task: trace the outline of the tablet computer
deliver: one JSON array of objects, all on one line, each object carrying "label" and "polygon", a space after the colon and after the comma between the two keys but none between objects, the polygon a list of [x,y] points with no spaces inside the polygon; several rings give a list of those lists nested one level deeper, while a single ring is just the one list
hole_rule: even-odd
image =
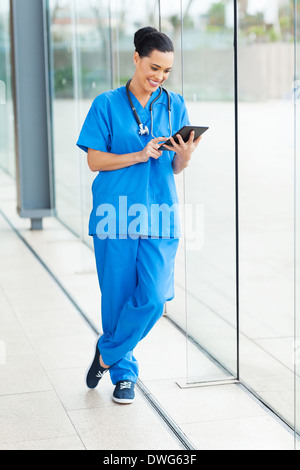
[{"label": "tablet computer", "polygon": [[[174,139],[176,143],[178,143],[178,139],[177,139],[176,135],[180,134],[184,141],[187,142],[189,138],[191,130],[195,132],[195,135],[194,140],[195,140],[206,131],[210,128],[209,127],[191,126],[185,126],[179,130],[176,134],[173,135],[173,139]],[[166,142],[159,147],[159,150],[167,150],[164,146],[165,144],[169,146],[172,146],[170,139],[169,138]]]}]

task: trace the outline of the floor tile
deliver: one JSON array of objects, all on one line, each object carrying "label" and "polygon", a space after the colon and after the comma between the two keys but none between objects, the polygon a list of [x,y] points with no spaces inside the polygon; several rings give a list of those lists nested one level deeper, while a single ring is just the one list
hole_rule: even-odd
[{"label": "floor tile", "polygon": [[72,436],[70,437],[61,438],[57,439],[41,440],[37,439],[37,440],[16,443],[4,444],[0,445],[0,450],[35,450],[42,451],[47,450],[51,451],[56,450],[66,450],[64,451],[73,450],[85,450],[85,448],[78,436]]},{"label": "floor tile", "polygon": [[85,321],[75,309],[72,305],[66,308],[39,310],[19,310],[16,312],[16,316],[23,330],[28,338],[50,338],[54,336],[63,336],[80,335],[83,331],[87,331],[87,326]]},{"label": "floor tile", "polygon": [[31,288],[7,289],[4,291],[9,303],[14,311],[27,310],[31,311],[34,310],[49,310],[54,309],[67,308],[70,306],[70,302],[57,287],[57,286],[49,282],[48,285],[41,288],[35,288],[33,284]]},{"label": "floor tile", "polygon": [[14,341],[10,340],[5,342],[6,351],[4,364],[0,365],[0,394],[1,396],[10,394],[25,393],[49,390],[53,389],[36,355],[28,342],[24,339],[19,339]]},{"label": "floor tile", "polygon": [[4,270],[0,269],[0,285],[4,291],[8,290],[29,289],[35,288],[36,289],[41,288],[46,285],[48,285],[50,279],[50,283],[52,281],[49,274],[40,266],[34,262],[24,267],[23,266],[19,268],[11,266],[11,265]]},{"label": "floor tile", "polygon": [[[98,386],[95,390],[88,390],[85,382],[87,369],[73,368],[75,369],[52,370],[48,372],[49,378],[61,402],[66,410],[72,410],[98,408],[105,408],[113,406],[112,395],[114,388],[114,386],[110,380],[109,371],[101,380]],[[135,403],[139,403],[144,402],[137,389],[136,394]]]},{"label": "floor tile", "polygon": [[65,335],[40,338],[35,337],[30,339],[31,344],[41,363],[46,371],[54,369],[66,369],[82,367],[87,369],[94,356],[94,350],[96,338],[93,332],[86,327],[83,331],[83,335]]},{"label": "floor tile", "polygon": [[198,450],[294,450],[294,438],[293,434],[288,432],[282,425],[278,423],[270,416],[260,416],[258,417],[247,417],[236,419],[230,419],[188,424],[181,425],[183,430],[189,438],[192,438],[194,443]]},{"label": "floor tile", "polygon": [[228,385],[181,389],[178,386],[174,381],[166,380],[164,381],[146,381],[145,384],[150,392],[156,397],[168,414],[172,416],[175,421],[181,425],[187,423],[201,422],[210,420],[238,418],[263,415],[266,413],[262,407],[257,404],[253,399],[236,385]]},{"label": "floor tile", "polygon": [[48,392],[20,394],[0,397],[0,444],[4,443],[30,441],[38,439],[54,439],[76,435],[76,432],[66,413],[53,390]]},{"label": "floor tile", "polygon": [[106,408],[73,411],[69,412],[70,417],[82,441],[88,450],[178,450],[181,448],[163,422],[153,412],[147,404],[139,404],[135,403],[130,405],[120,405],[116,404],[112,407]]}]

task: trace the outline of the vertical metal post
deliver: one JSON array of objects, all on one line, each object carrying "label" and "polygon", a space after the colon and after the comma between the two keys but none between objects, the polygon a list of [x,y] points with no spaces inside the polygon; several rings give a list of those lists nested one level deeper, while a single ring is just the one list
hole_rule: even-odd
[{"label": "vertical metal post", "polygon": [[47,54],[47,42],[45,33],[46,21],[46,9],[44,0],[10,0],[11,4],[12,71],[15,114],[16,162],[17,198],[17,211],[21,218],[31,218],[31,229],[36,230],[42,228],[42,218],[52,215],[51,167],[51,149],[49,97],[48,65]]},{"label": "vertical metal post", "polygon": [[113,36],[112,17],[112,8],[111,3],[110,1],[108,5],[109,25],[109,48],[110,58],[110,62],[111,68],[110,66],[111,74],[111,89],[115,88],[114,87],[114,80],[115,76],[114,65],[114,59],[113,40]]},{"label": "vertical metal post", "polygon": [[161,0],[158,0],[158,4],[159,16],[159,31],[161,31]]},{"label": "vertical metal post", "polygon": [[239,27],[238,18],[238,0],[234,0],[233,6],[234,10],[233,15],[234,13],[234,88],[235,110],[235,188],[236,222],[236,313],[237,343],[237,380],[240,380],[240,346],[239,341],[240,337],[239,316],[239,151],[239,123],[238,119],[239,101],[238,76],[238,25]]},{"label": "vertical metal post", "polygon": [[298,385],[299,376],[298,375],[297,344],[299,336],[297,316],[299,314],[298,297],[297,288],[298,290],[299,267],[297,262],[299,257],[298,252],[299,248],[298,244],[299,218],[298,214],[299,210],[298,196],[299,190],[298,186],[299,184],[298,172],[297,147],[298,142],[297,139],[297,131],[298,127],[297,116],[297,70],[297,23],[298,25],[297,16],[297,0],[294,0],[293,9],[294,7],[294,97],[293,95],[294,103],[293,102],[294,110],[294,359],[294,436],[294,446],[295,450],[298,450],[298,438],[299,440],[298,432],[298,400],[300,400],[297,395],[299,394]]}]

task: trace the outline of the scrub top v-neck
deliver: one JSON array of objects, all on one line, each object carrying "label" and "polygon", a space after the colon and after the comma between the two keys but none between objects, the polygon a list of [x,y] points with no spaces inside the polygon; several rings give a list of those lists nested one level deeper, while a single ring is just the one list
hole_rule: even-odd
[{"label": "scrub top v-neck", "polygon": [[[150,158],[147,162],[137,164],[117,170],[99,172],[92,185],[93,201],[93,207],[89,222],[89,234],[101,236],[145,236],[169,238],[179,238],[181,234],[180,227],[178,200],[172,164],[174,152],[164,151],[159,159]],[[86,152],[90,149],[111,153],[113,159],[115,154],[119,155],[137,152],[141,151],[153,137],[149,135],[139,135],[138,126],[128,100],[125,86],[103,93],[94,100],[83,125],[77,144],[79,148]],[[163,92],[153,106],[153,133],[155,137],[169,137],[170,133],[167,95]],[[173,133],[189,123],[188,113],[182,96],[175,93],[169,92],[171,100],[171,121]],[[150,103],[160,94],[158,89],[152,95],[144,108],[131,92],[131,99],[143,124],[151,130],[151,122]],[[163,223],[169,216],[169,224]]]}]

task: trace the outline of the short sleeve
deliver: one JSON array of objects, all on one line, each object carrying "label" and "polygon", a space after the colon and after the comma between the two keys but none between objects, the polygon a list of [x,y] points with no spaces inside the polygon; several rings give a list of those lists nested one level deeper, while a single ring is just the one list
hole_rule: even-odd
[{"label": "short sleeve", "polygon": [[95,99],[88,113],[82,128],[76,145],[85,152],[88,152],[89,148],[105,152],[110,152],[111,146],[111,126],[109,116],[109,104],[107,99],[105,99],[104,94]]}]

